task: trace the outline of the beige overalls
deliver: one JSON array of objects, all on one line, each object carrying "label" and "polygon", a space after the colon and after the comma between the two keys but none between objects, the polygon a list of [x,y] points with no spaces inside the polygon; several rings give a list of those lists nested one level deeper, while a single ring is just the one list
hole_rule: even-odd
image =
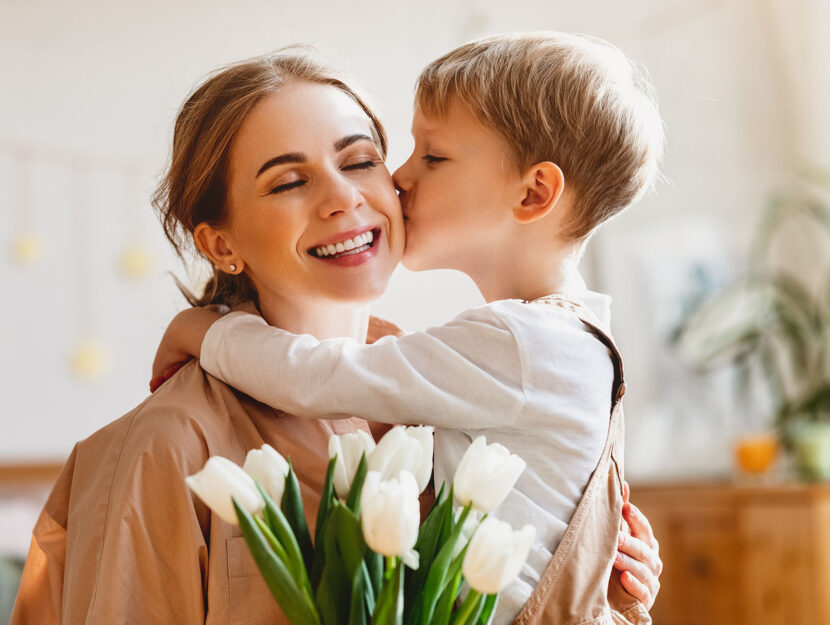
[{"label": "beige overalls", "polygon": [[644,606],[622,588],[619,572],[612,568],[617,549],[622,503],[624,428],[621,401],[626,389],[621,356],[609,332],[586,306],[563,296],[551,295],[535,302],[564,307],[576,314],[609,349],[609,354],[614,364],[615,378],[612,390],[612,405],[606,442],[598,464],[588,483],[561,541],[555,551],[540,582],[515,620],[513,625],[574,625],[649,624],[651,620]]}]

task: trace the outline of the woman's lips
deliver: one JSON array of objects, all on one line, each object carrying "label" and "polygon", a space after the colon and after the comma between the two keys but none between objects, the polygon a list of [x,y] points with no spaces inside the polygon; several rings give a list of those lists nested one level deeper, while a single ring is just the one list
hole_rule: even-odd
[{"label": "woman's lips", "polygon": [[370,241],[349,249],[344,248],[342,252],[336,252],[330,255],[320,256],[319,251],[320,247],[310,249],[308,253],[317,260],[338,266],[349,267],[360,265],[369,261],[376,255],[379,249],[379,244],[382,233],[381,229],[379,228],[366,231],[355,237],[351,237],[357,244],[371,237]]}]

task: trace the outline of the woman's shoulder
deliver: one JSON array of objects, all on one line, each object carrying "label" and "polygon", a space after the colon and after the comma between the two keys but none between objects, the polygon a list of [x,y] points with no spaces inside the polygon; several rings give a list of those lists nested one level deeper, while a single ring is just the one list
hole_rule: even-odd
[{"label": "woman's shoulder", "polygon": [[184,367],[158,390],[129,412],[77,444],[76,449],[79,459],[94,459],[102,470],[109,465],[114,472],[118,466],[131,466],[147,458],[156,464],[177,472],[196,471],[213,452],[211,443],[228,434],[227,414],[236,395],[230,388],[204,372],[195,361]]}]

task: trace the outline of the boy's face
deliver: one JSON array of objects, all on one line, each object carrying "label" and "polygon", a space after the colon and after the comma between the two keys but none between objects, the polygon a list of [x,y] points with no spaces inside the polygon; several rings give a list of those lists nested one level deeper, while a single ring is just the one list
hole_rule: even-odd
[{"label": "boy's face", "polygon": [[406,245],[402,263],[410,270],[419,270],[446,268],[469,272],[487,265],[488,260],[506,251],[507,235],[513,224],[512,206],[521,201],[522,190],[520,173],[512,164],[509,149],[504,139],[483,127],[464,107],[454,101],[445,115],[439,118],[426,116],[416,105],[412,128],[415,144],[412,155],[392,176],[399,189],[406,230]]}]

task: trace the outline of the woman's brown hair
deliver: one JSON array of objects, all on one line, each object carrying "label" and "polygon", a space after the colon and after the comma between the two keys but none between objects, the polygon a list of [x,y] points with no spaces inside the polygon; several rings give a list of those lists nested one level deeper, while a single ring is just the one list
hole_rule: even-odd
[{"label": "woman's brown hair", "polygon": [[[383,126],[365,98],[347,82],[343,74],[326,65],[307,48],[294,46],[229,65],[214,72],[189,96],[181,108],[175,122],[170,165],[154,193],[152,203],[159,215],[165,234],[179,256],[184,260],[184,249],[193,249],[192,234],[196,226],[203,222],[215,227],[223,225],[228,220],[227,187],[229,153],[234,138],[250,112],[263,97],[280,89],[287,81],[296,80],[334,86],[352,97],[371,120],[380,153],[385,159],[387,148],[387,138]],[[198,297],[179,284],[180,288],[192,306],[216,304],[231,306],[247,301],[257,302],[257,294],[253,284],[246,274],[230,275],[214,267],[213,274]]]}]

